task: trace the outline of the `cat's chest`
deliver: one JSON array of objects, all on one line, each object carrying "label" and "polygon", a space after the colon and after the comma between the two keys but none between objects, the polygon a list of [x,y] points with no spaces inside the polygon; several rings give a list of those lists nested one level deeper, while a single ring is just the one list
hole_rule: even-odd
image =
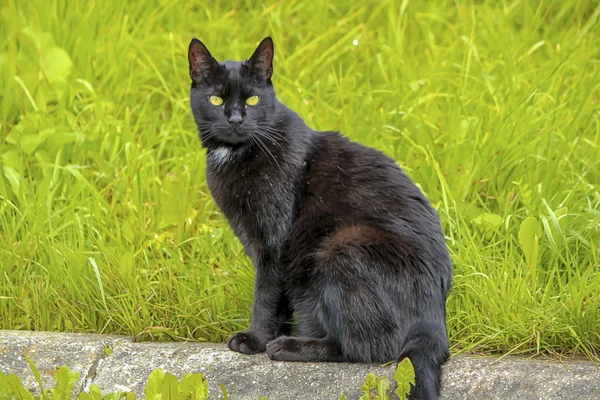
[{"label": "cat's chest", "polygon": [[210,163],[207,172],[207,183],[217,204],[227,218],[235,233],[243,242],[252,241],[259,241],[264,247],[280,246],[292,223],[294,201],[293,184],[286,177],[285,171],[280,169],[274,171],[269,168],[252,168],[252,165],[217,169],[216,164],[212,169]]}]

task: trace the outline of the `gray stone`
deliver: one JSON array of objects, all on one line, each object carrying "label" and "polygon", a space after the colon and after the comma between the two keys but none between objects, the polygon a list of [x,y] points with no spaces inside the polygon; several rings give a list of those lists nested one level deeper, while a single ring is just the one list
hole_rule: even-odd
[{"label": "gray stone", "polygon": [[105,348],[114,349],[118,344],[128,342],[128,338],[116,336],[85,334],[66,334],[43,332],[15,331],[0,331],[0,372],[7,374],[14,374],[21,377],[24,387],[35,393],[41,393],[25,357],[32,360],[39,372],[44,388],[50,388],[54,386],[53,376],[57,367],[67,365],[72,370],[80,373],[80,378],[76,386],[76,394],[82,388],[86,379],[93,376],[98,365],[105,356]]},{"label": "gray stone", "polygon": [[270,361],[265,353],[251,356],[229,351],[225,345],[217,344],[189,343],[137,343],[120,345],[111,356],[105,360],[94,381],[102,391],[131,390],[141,394],[151,371],[157,367],[180,378],[188,372],[201,372],[208,381],[210,398],[222,398],[218,383],[223,384],[227,389],[231,399],[258,399],[263,395],[272,400],[312,399],[338,399],[343,391],[348,399],[358,399],[359,389],[367,373],[393,375],[393,366],[383,367],[376,365],[328,363],[291,363]]},{"label": "gray stone", "polygon": [[[271,361],[265,354],[249,356],[231,352],[223,344],[179,343],[133,343],[126,338],[89,335],[0,331],[0,372],[15,373],[24,378],[27,388],[36,387],[23,357],[28,354],[38,366],[44,378],[44,384],[48,385],[54,368],[59,365],[66,365],[92,378],[104,393],[132,390],[141,396],[151,370],[159,368],[180,378],[188,372],[201,372],[210,383],[210,399],[221,398],[218,383],[225,384],[232,400],[257,399],[266,395],[272,400],[307,399],[338,399],[342,391],[350,400],[360,396],[359,388],[368,372],[392,378],[395,367],[359,364],[311,363],[288,363]],[[600,400],[600,364],[584,360],[566,360],[562,362],[540,358],[455,356],[445,366],[441,400],[471,399],[506,400],[570,400]],[[104,354],[105,345],[114,349],[110,357]]]},{"label": "gray stone", "polygon": [[459,356],[450,359],[444,369],[442,400],[464,399],[509,400],[596,400],[600,399],[600,364],[584,360],[572,360],[560,362],[554,360],[538,358],[532,359],[511,356],[507,357],[477,357]]}]

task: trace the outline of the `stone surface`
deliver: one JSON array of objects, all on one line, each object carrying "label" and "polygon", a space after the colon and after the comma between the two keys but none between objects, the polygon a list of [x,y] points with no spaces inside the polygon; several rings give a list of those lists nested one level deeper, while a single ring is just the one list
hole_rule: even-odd
[{"label": "stone surface", "polygon": [[[141,395],[149,374],[157,367],[180,378],[188,372],[202,372],[210,383],[210,399],[221,398],[218,384],[222,383],[227,387],[231,400],[257,399],[266,395],[272,400],[311,399],[338,399],[342,390],[350,400],[360,396],[359,388],[368,372],[393,377],[394,366],[383,367],[376,365],[320,363],[288,363],[271,361],[265,354],[249,356],[231,352],[223,344],[179,343],[132,343],[128,338],[90,335],[0,331],[0,372],[15,373],[24,378],[28,388],[36,386],[24,358],[25,354],[34,360],[43,377],[45,385],[49,385],[54,368],[60,365],[66,365],[82,373],[82,379],[88,375],[103,393],[132,390]],[[583,360],[562,361],[513,357],[488,357],[456,356],[445,365],[442,400],[468,399],[509,400],[571,400],[600,400],[600,364]],[[108,357],[104,351],[106,345],[114,351]]]},{"label": "stone surface", "polygon": [[99,364],[106,355],[105,351],[106,347],[114,349],[121,343],[129,342],[128,338],[115,336],[84,334],[66,334],[42,332],[16,331],[0,331],[0,372],[7,374],[15,374],[21,378],[25,387],[35,393],[40,393],[39,387],[34,378],[26,359],[27,356],[33,361],[40,374],[44,388],[49,388],[54,386],[53,377],[56,367],[66,365],[72,370],[80,373],[80,379],[76,386],[77,393],[83,386],[85,380],[93,375]]},{"label": "stone surface", "polygon": [[222,398],[218,383],[224,384],[231,399],[248,399],[257,400],[263,395],[273,400],[312,399],[339,399],[341,392],[345,393],[348,399],[355,399],[359,397],[359,388],[368,372],[393,375],[393,366],[383,367],[376,365],[324,363],[317,364],[273,362],[264,353],[250,356],[229,351],[225,345],[217,344],[187,343],[137,343],[122,345],[116,348],[113,354],[105,360],[94,381],[103,391],[120,390],[132,390],[138,393],[142,392],[148,376],[153,369],[159,368],[180,378],[188,372],[201,372],[208,381],[210,398]]},{"label": "stone surface", "polygon": [[526,359],[518,357],[487,357],[483,358],[460,356],[451,359],[446,365],[444,370],[443,391],[442,399],[448,400],[457,399],[516,400],[600,400],[600,364],[582,360],[574,360],[559,362],[555,360],[533,359]]}]

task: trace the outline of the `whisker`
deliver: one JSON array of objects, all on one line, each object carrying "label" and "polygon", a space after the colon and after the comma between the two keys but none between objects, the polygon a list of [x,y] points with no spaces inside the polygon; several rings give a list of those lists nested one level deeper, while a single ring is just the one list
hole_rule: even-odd
[{"label": "whisker", "polygon": [[273,142],[280,144],[280,142],[287,142],[287,139],[273,135],[274,134],[265,131],[261,131],[259,130],[256,132],[258,133],[263,137],[268,139]]},{"label": "whisker", "polygon": [[287,132],[280,130],[276,129],[269,126],[262,125],[258,124],[257,127],[262,130],[273,134],[279,136],[277,137],[285,138],[285,133]]},{"label": "whisker", "polygon": [[281,143],[276,139],[280,139],[276,137],[275,137],[271,134],[270,133],[259,130],[255,132],[261,137],[268,140],[276,146],[281,150],[282,150],[283,152],[284,148]]},{"label": "whisker", "polygon": [[[263,149],[263,154],[265,150],[271,157],[280,170],[281,168],[276,158],[273,154],[269,149],[267,145],[263,142],[259,136],[255,136],[251,135],[249,136],[255,139],[256,139],[256,143]],[[267,154],[265,153],[266,157],[268,158]]]},{"label": "whisker", "polygon": [[279,133],[273,132],[271,132],[262,128],[257,128],[256,131],[264,134],[269,136],[270,137],[278,139],[282,141],[287,141],[287,138]]},{"label": "whisker", "polygon": [[257,132],[268,139],[273,142],[278,141],[288,141],[287,137],[285,136],[283,131],[280,131],[268,126],[267,126],[259,124],[257,126]]},{"label": "whisker", "polygon": [[252,141],[259,149],[265,156],[271,165],[271,162],[268,156],[264,151],[263,149],[253,135],[249,135],[249,136]]},{"label": "whisker", "polygon": [[285,133],[285,131],[281,129],[279,129],[270,125],[266,124],[262,124],[258,123],[257,125],[261,127],[271,129],[269,130],[277,131],[283,133]]}]

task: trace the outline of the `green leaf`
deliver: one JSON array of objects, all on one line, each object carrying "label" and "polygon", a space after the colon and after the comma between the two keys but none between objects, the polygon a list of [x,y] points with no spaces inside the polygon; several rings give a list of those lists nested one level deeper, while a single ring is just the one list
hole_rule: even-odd
[{"label": "green leaf", "polygon": [[102,400],[102,397],[100,389],[95,385],[93,383],[89,388],[89,395],[91,399],[92,400]]},{"label": "green leaf", "polygon": [[21,177],[17,171],[13,168],[7,165],[4,165],[3,168],[4,175],[8,181],[13,191],[16,195],[19,195],[20,191],[21,179]]},{"label": "green leaf", "polygon": [[155,399],[158,395],[162,393],[162,384],[164,377],[164,373],[160,369],[156,369],[152,371],[148,378],[148,380],[144,390],[144,394],[147,399]]},{"label": "green leaf", "polygon": [[52,390],[52,400],[70,400],[74,383],[78,381],[80,374],[79,372],[71,371],[68,367],[62,366],[57,368],[54,378],[55,382],[56,382],[55,386]]},{"label": "green leaf", "polygon": [[2,372],[0,372],[0,399],[11,399],[12,397],[13,391],[10,385],[8,376]]},{"label": "green leaf", "polygon": [[414,81],[409,83],[409,87],[410,87],[412,91],[417,91],[418,89],[426,84],[426,81],[421,79],[422,80]]},{"label": "green leaf", "polygon": [[[187,373],[182,379],[179,385],[178,391],[179,395],[179,399],[200,400],[204,400],[208,399],[208,385],[207,381],[203,379],[202,373]],[[221,390],[223,390],[223,385],[218,385],[222,387]]]},{"label": "green leaf", "polygon": [[3,169],[0,169],[0,196],[3,196],[4,198],[8,197],[8,190],[6,186],[5,180],[3,172]]},{"label": "green leaf", "polygon": [[46,129],[40,132],[40,136],[41,136],[46,140],[49,145],[56,147],[61,146],[67,144],[80,143],[84,141],[84,139],[81,135],[71,131],[61,130],[57,131],[54,127],[49,129]]},{"label": "green leaf", "polygon": [[218,384],[219,388],[220,388],[223,395],[223,399],[226,400],[228,400],[228,393],[226,387],[222,384]]},{"label": "green leaf", "polygon": [[389,394],[390,384],[388,380],[385,376],[382,376],[378,378],[377,383],[377,393],[375,399],[378,400],[389,400]]},{"label": "green leaf", "polygon": [[[15,148],[11,148],[8,150],[3,152],[0,157],[5,167],[7,166],[11,167],[16,170],[20,170],[23,164],[23,160],[19,151]],[[15,130],[12,131],[15,132]],[[8,141],[8,136],[7,139]]]},{"label": "green leaf", "polygon": [[116,392],[114,393],[110,393],[103,397],[103,400],[122,400],[122,398],[124,395],[124,393],[122,392]]},{"label": "green leaf", "polygon": [[346,394],[342,393],[339,400],[347,400],[345,395]]},{"label": "green leaf", "polygon": [[527,217],[521,224],[518,235],[519,241],[524,253],[528,265],[532,266],[536,264],[538,255],[539,247],[538,241],[542,234],[542,229],[538,221],[533,217]]},{"label": "green leaf", "polygon": [[502,223],[502,217],[498,215],[485,212],[472,219],[472,222],[485,228],[485,229],[492,230],[497,229]]},{"label": "green leaf", "polygon": [[554,215],[558,223],[559,227],[562,232],[564,232],[567,226],[568,207],[563,207],[554,211]]},{"label": "green leaf", "polygon": [[360,388],[360,389],[363,393],[363,395],[358,399],[361,400],[370,400],[371,396],[371,391],[375,389],[377,384],[377,378],[375,374],[371,373],[368,373],[363,383]]},{"label": "green leaf", "polygon": [[27,356],[25,356],[26,361],[28,364],[40,389],[42,399],[46,399],[47,397],[42,384],[41,377],[37,368],[31,359]]},{"label": "green leaf", "polygon": [[166,373],[163,380],[162,387],[162,400],[177,400],[177,396],[179,383],[177,377],[170,373]]},{"label": "green leaf", "polygon": [[78,397],[78,400],[92,400],[91,396],[86,392],[81,392]]},{"label": "green leaf", "polygon": [[103,350],[104,350],[105,355],[108,356],[109,356],[113,353],[113,349],[108,346],[105,345]]},{"label": "green leaf", "polygon": [[37,149],[45,140],[44,136],[37,134],[23,134],[20,139],[20,148],[28,155],[33,154]]},{"label": "green leaf", "polygon": [[73,65],[73,64],[67,52],[60,47],[54,46],[41,52],[40,63],[41,68],[48,80],[52,83],[66,79],[70,75]]},{"label": "green leaf", "polygon": [[394,379],[397,383],[397,387],[394,393],[398,396],[400,400],[406,400],[410,392],[411,385],[415,386],[415,374],[413,365],[409,358],[405,358],[399,363],[394,375]]},{"label": "green leaf", "polygon": [[16,400],[34,400],[34,396],[27,390],[23,386],[19,378],[14,374],[10,374],[8,377],[8,385],[13,395]]},{"label": "green leaf", "polygon": [[545,221],[544,226],[547,235],[554,245],[560,244],[563,240],[565,236],[565,231],[567,227],[568,209],[567,207],[562,207],[552,212],[552,210],[548,208],[549,214],[550,224]]}]

